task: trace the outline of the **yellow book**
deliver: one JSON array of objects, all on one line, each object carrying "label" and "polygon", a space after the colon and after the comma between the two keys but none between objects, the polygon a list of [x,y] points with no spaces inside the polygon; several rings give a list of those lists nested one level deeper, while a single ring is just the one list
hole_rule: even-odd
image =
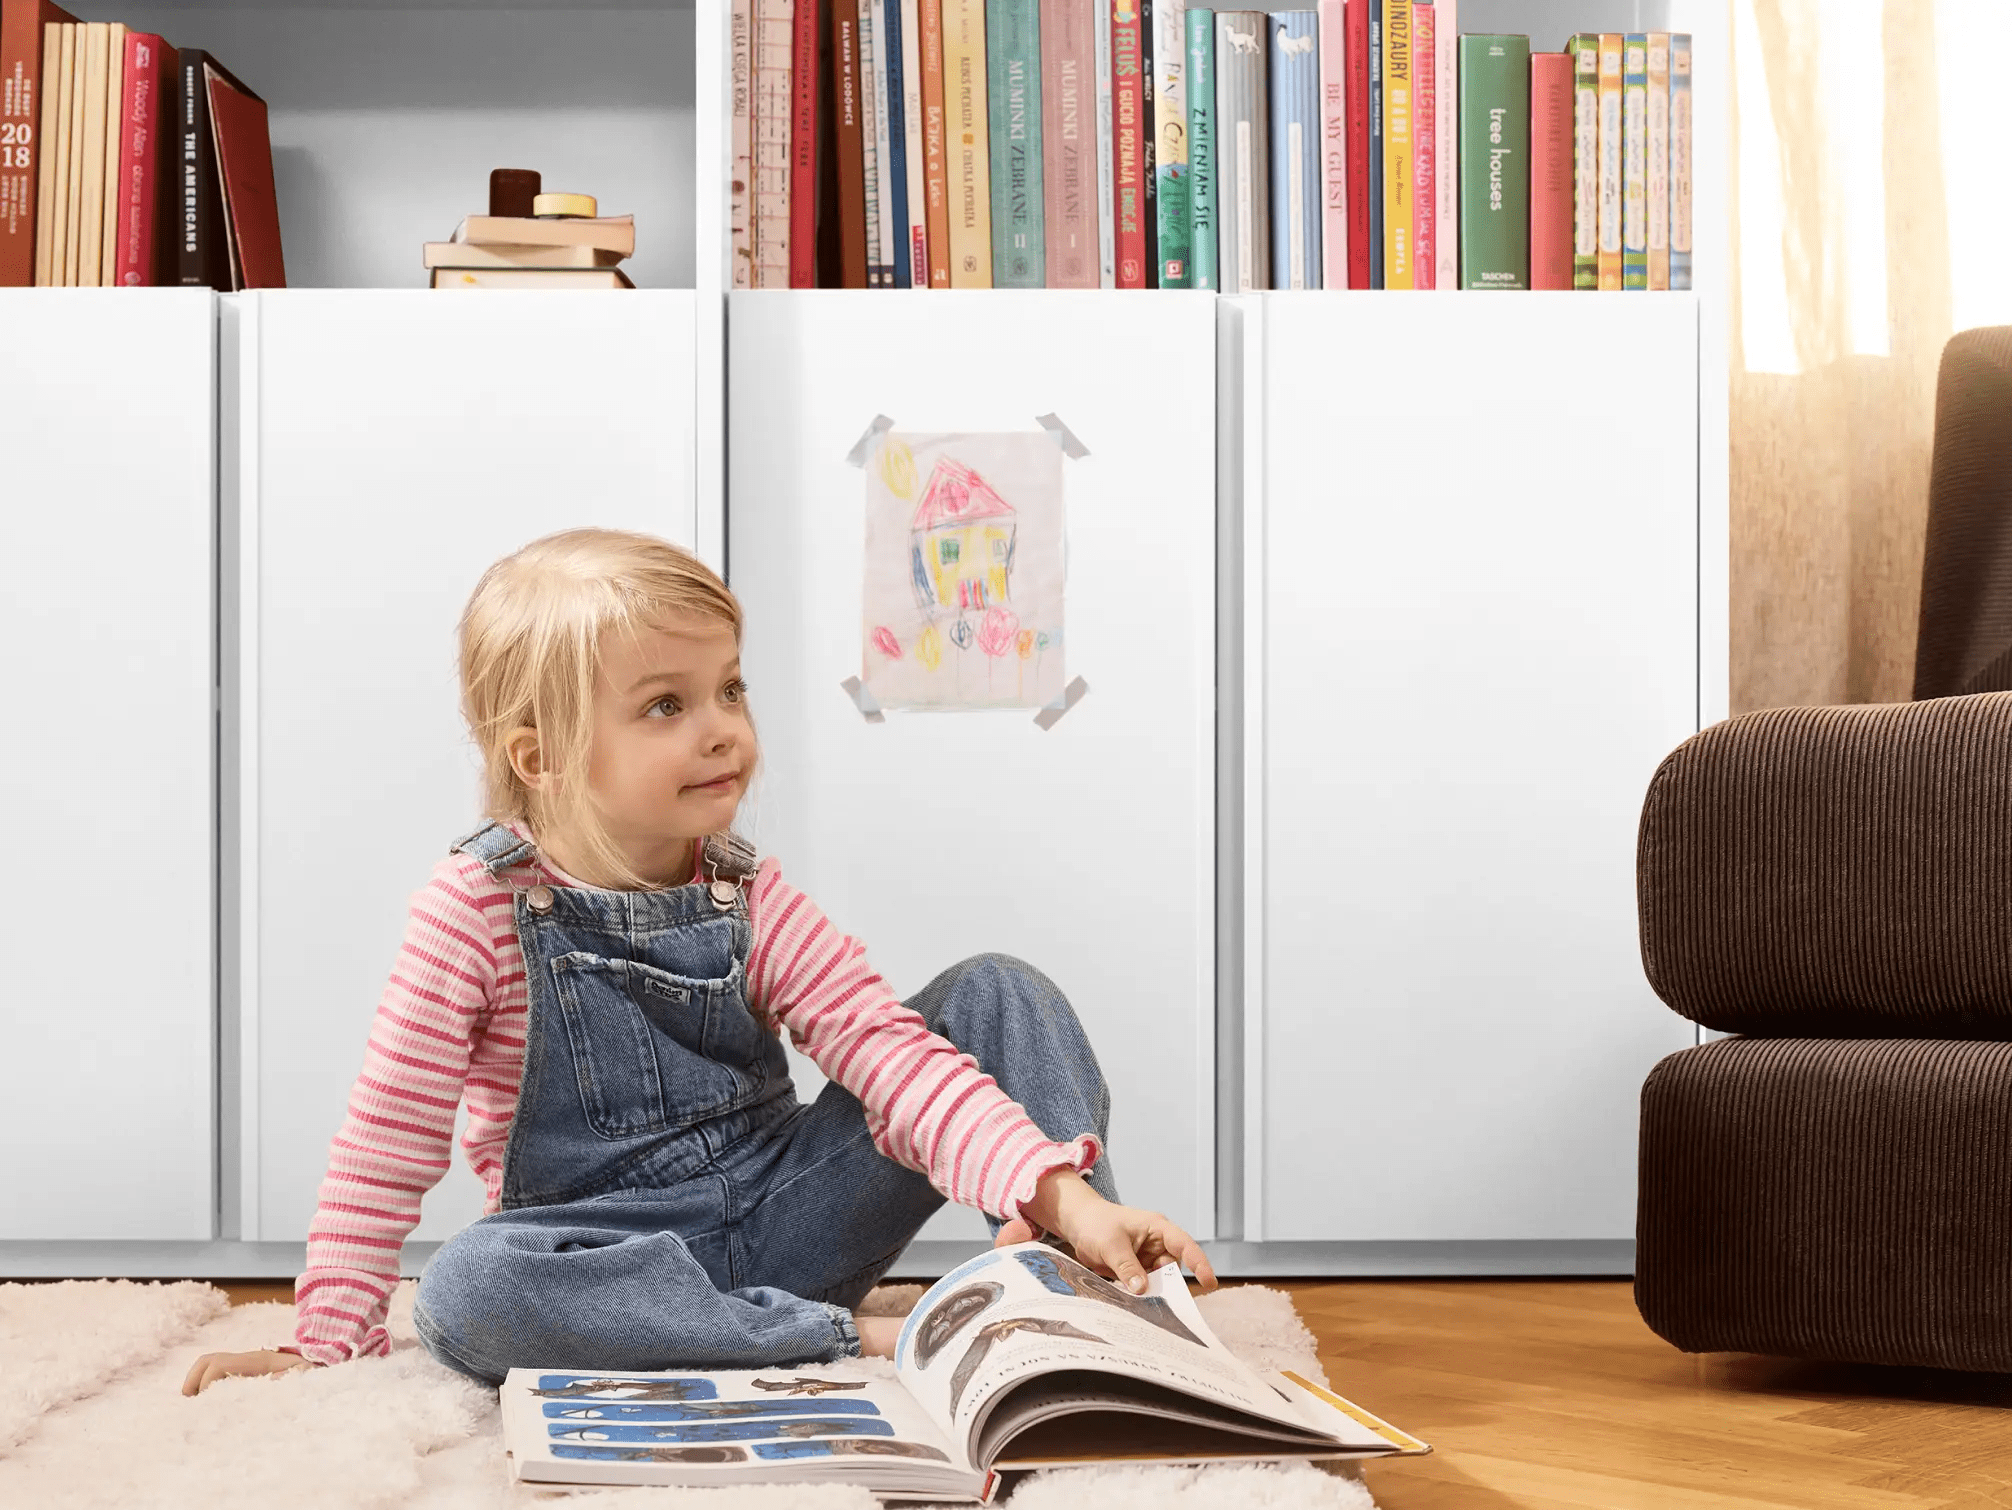
[{"label": "yellow book", "polygon": [[1383,104],[1384,288],[1393,290],[1414,288],[1414,158],[1415,154],[1412,121],[1414,71],[1412,13],[1413,0],[1385,0],[1382,39]]},{"label": "yellow book", "polygon": [[950,285],[954,288],[988,288],[992,287],[991,204],[984,0],[942,0],[944,96],[947,116]]},{"label": "yellow book", "polygon": [[45,24],[38,145],[35,286],[48,286],[52,281],[50,274],[56,226],[54,211],[59,173],[55,150],[59,135],[58,129],[62,50],[62,25]]},{"label": "yellow book", "polygon": [[128,28],[122,23],[109,23],[105,117],[104,161],[102,167],[103,203],[98,283],[102,286],[116,286],[119,190],[118,177],[122,145],[121,119],[123,110],[125,41]]},{"label": "yellow book", "polygon": [[104,162],[110,24],[84,23],[86,53],[81,130],[82,151],[79,159],[80,191],[76,283],[81,286],[97,286],[99,282],[105,183]]},{"label": "yellow book", "polygon": [[1623,287],[1622,244],[1622,141],[1623,133],[1622,90],[1623,81],[1622,58],[1624,34],[1599,35],[1599,69],[1597,79],[1598,128],[1598,208],[1596,262],[1598,290],[1619,290]]}]

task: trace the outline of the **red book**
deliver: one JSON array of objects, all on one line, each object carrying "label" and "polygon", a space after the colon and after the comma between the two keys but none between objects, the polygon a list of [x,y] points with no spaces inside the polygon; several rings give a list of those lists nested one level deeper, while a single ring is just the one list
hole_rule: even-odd
[{"label": "red book", "polygon": [[1143,117],[1142,38],[1138,0],[1112,0],[1113,183],[1115,238],[1115,287],[1141,289],[1147,287],[1146,267]]},{"label": "red book", "polygon": [[28,287],[35,283],[38,175],[42,149],[44,25],[75,21],[74,16],[43,0],[7,0],[0,4],[0,287]]},{"label": "red book", "polygon": [[948,145],[946,131],[942,36],[942,0],[918,0],[918,20],[922,99],[926,205],[925,215],[928,285],[933,288],[948,288],[951,284],[949,259]]},{"label": "red book", "polygon": [[818,47],[818,9],[813,0],[797,0],[792,16],[792,98],[789,257],[789,287],[810,289],[817,286],[815,233],[817,172],[816,152]]},{"label": "red book", "polygon": [[837,174],[837,210],[841,256],[841,286],[854,289],[868,287],[864,171],[858,42],[858,8],[838,0],[830,8],[834,132],[833,143]]},{"label": "red book", "polygon": [[222,188],[223,210],[233,270],[233,286],[240,289],[285,288],[285,281],[266,103],[254,95],[238,91],[213,71],[207,71],[211,121]]},{"label": "red book", "polygon": [[1348,288],[1365,289],[1370,287],[1370,219],[1369,184],[1370,122],[1370,53],[1368,0],[1346,0],[1344,9],[1346,82],[1347,142]]},{"label": "red book", "polygon": [[1437,17],[1434,5],[1421,0],[1412,11],[1412,126],[1414,169],[1413,289],[1426,290],[1436,287],[1437,238],[1436,205],[1438,192],[1439,148],[1436,139],[1436,45]]},{"label": "red book", "polygon": [[125,44],[116,209],[117,220],[115,281],[118,286],[152,286],[156,284],[156,209],[163,141],[164,90],[172,89],[174,66],[164,40],[157,35],[128,31]]},{"label": "red book", "polygon": [[1569,53],[1534,52],[1530,55],[1529,216],[1530,289],[1571,289],[1573,285],[1574,135],[1574,91],[1573,58]]}]

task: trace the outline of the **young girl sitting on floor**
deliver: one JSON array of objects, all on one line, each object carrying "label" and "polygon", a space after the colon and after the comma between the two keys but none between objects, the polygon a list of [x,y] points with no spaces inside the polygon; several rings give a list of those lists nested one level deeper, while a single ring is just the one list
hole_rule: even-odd
[{"label": "young girl sitting on floor", "polygon": [[[577,528],[540,539],[491,566],[475,588],[458,629],[463,712],[485,764],[487,822],[456,842],[411,900],[405,932],[331,1156],[299,1281],[295,1347],[197,1359],[183,1392],[231,1374],[259,1374],[387,1352],[386,1307],[422,1197],[448,1167],[457,1103],[468,1103],[464,1153],[487,1187],[486,1215],[447,1241],[423,1270],[413,1313],[418,1335],[439,1362],[493,1385],[514,1365],[609,1370],[782,1365],[893,1351],[900,1318],[854,1317],[856,1307],[946,1197],[984,1210],[998,1244],[1054,1234],[1095,1270],[1142,1289],[1145,1267],[1178,1258],[1210,1289],[1215,1279],[1197,1243],[1161,1214],[1119,1205],[1104,1147],[1110,1095],[1072,1007],[1040,971],[996,953],[959,962],[902,1003],[817,907],[729,828],[759,760],[739,659],[742,610],[722,581],[687,551],[645,534]],[[780,1038],[783,1028],[831,1081],[811,1105],[796,1100]]]}]

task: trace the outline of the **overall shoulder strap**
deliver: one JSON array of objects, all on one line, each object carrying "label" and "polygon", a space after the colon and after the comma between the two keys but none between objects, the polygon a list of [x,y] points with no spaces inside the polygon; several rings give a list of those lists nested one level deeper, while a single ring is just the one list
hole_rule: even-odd
[{"label": "overall shoulder strap", "polygon": [[450,844],[449,853],[464,852],[482,861],[492,876],[499,875],[503,870],[530,860],[536,853],[535,845],[519,836],[504,824],[492,819]]},{"label": "overall shoulder strap", "polygon": [[752,844],[736,832],[709,835],[704,843],[702,871],[707,878],[717,877],[737,884],[752,877],[758,869],[759,859]]}]

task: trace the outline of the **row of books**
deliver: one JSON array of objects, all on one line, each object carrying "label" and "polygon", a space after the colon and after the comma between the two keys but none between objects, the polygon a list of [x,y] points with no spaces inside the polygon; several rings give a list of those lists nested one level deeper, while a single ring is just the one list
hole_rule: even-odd
[{"label": "row of books", "polygon": [[1519,288],[1686,288],[1690,278],[1690,45],[1683,33],[1580,34],[1560,53],[1532,53],[1527,36],[1460,33],[1457,0],[1323,0],[1307,11],[1206,10],[1178,0],[731,0],[731,280],[734,287]]},{"label": "row of books", "polygon": [[226,290],[285,286],[266,103],[205,51],[170,47],[162,37],[113,22],[81,22],[46,0],[0,0],[0,286],[139,286],[183,284]]}]

